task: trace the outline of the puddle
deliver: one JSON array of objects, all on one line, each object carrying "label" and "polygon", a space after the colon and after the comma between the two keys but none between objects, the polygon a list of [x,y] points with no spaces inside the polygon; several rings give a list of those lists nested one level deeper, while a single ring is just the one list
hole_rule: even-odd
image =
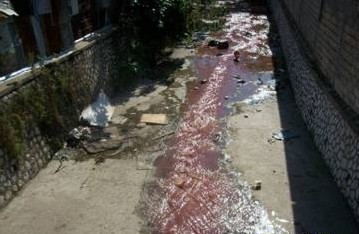
[{"label": "puddle", "polygon": [[[258,13],[263,11],[263,5],[259,5],[253,10],[256,14],[245,12],[234,12],[229,15],[226,31],[215,34],[211,34],[222,40],[229,40],[231,47],[226,50],[221,50],[210,48],[205,44],[198,48],[192,60],[191,68],[199,80],[189,84],[186,100],[181,109],[182,113],[176,134],[167,142],[167,149],[164,155],[157,158],[154,164],[155,180],[144,189],[144,213],[148,219],[152,233],[239,233],[274,234],[287,233],[278,225],[271,222],[265,209],[256,201],[252,198],[250,188],[243,178],[226,163],[228,156],[224,158],[215,137],[224,130],[222,118],[226,116],[232,111],[227,106],[231,103],[253,99],[273,84],[273,63],[271,50],[268,44],[269,23],[267,17]],[[233,54],[234,50],[239,50],[241,54],[240,62],[233,62]],[[238,84],[238,77],[246,82]],[[249,40],[240,40],[247,37]],[[201,83],[204,78],[207,82]]]}]

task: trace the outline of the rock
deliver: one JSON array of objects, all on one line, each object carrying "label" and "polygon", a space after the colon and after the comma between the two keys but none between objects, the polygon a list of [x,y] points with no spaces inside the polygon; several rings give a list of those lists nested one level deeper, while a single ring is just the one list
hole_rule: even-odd
[{"label": "rock", "polygon": [[22,177],[25,183],[28,181],[29,181],[30,177],[29,173],[27,172],[26,171],[23,175],[23,177]]},{"label": "rock", "polygon": [[227,41],[221,41],[223,42],[219,42],[217,46],[218,49],[228,49],[229,47],[229,42]]},{"label": "rock", "polygon": [[2,195],[0,195],[0,207],[2,207],[5,203],[5,197]]},{"label": "rock", "polygon": [[244,36],[249,37],[253,35],[249,32],[247,30],[244,34]]},{"label": "rock", "polygon": [[25,161],[25,169],[29,171],[29,169],[30,171],[32,167],[30,162],[29,161]]},{"label": "rock", "polygon": [[141,128],[145,127],[146,125],[146,123],[138,123],[136,126],[136,127]]},{"label": "rock", "polygon": [[237,82],[238,83],[242,84],[246,83],[246,81],[242,79],[238,79]]},{"label": "rock", "polygon": [[17,184],[19,188],[22,188],[24,185],[25,184],[24,181],[20,180],[18,180]]},{"label": "rock", "polygon": [[19,189],[17,185],[15,183],[12,187],[12,192],[16,193],[17,191],[18,193]]},{"label": "rock", "polygon": [[224,99],[227,100],[229,99],[229,96],[225,96]]},{"label": "rock", "polygon": [[211,40],[208,42],[208,46],[211,47],[217,47],[219,49],[228,49],[229,47],[229,42],[227,41],[223,41]]},{"label": "rock", "polygon": [[111,124],[120,125],[124,124],[128,119],[126,117],[122,116],[117,116],[113,118],[110,120],[110,122]]},{"label": "rock", "polygon": [[253,190],[258,190],[256,191],[261,190],[262,186],[262,181],[260,180],[256,180],[254,183],[254,185],[252,187]]},{"label": "rock", "polygon": [[199,87],[195,87],[194,90],[199,90]]},{"label": "rock", "polygon": [[207,79],[203,79],[202,81],[201,79],[201,84],[204,84],[208,82],[208,80]]},{"label": "rock", "polygon": [[254,83],[257,85],[262,85],[264,83],[259,77],[258,80]]},{"label": "rock", "polygon": [[249,115],[246,115],[245,113],[244,118],[249,118]]},{"label": "rock", "polygon": [[218,45],[218,41],[214,40],[210,40],[208,43],[208,46],[211,47],[216,47]]},{"label": "rock", "polygon": [[5,194],[5,198],[4,196],[5,200],[6,201],[7,201],[11,199],[13,194],[12,191],[8,190]]},{"label": "rock", "polygon": [[0,178],[0,183],[4,183],[8,180],[7,179],[5,175],[1,175]]},{"label": "rock", "polygon": [[182,178],[178,178],[175,180],[175,184],[178,188],[183,189],[185,184],[185,182]]},{"label": "rock", "polygon": [[43,162],[40,158],[37,162],[38,165],[41,169],[43,166]]}]

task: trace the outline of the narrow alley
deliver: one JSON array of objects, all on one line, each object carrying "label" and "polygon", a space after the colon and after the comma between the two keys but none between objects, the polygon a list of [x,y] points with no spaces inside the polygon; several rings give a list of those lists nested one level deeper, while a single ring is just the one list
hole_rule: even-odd
[{"label": "narrow alley", "polygon": [[[233,233],[244,234],[326,233],[355,234],[359,232],[356,220],[315,144],[297,105],[289,77],[289,70],[281,44],[282,40],[268,2],[263,0],[217,1],[228,10],[223,28],[214,33],[196,32],[192,38],[194,46],[179,45],[171,49],[168,57],[158,65],[159,69],[153,72],[159,80],[143,79],[126,90],[110,99],[114,110],[107,129],[116,129],[122,137],[120,148],[93,153],[76,148],[64,148],[55,154],[55,159],[65,154],[69,161],[53,160],[17,194],[9,204],[0,211],[0,233],[11,234],[117,233],[126,234],[142,233],[215,234]],[[141,115],[151,113],[166,115],[168,122],[161,125],[141,123]],[[240,53],[238,61],[233,60],[236,50]]]}]

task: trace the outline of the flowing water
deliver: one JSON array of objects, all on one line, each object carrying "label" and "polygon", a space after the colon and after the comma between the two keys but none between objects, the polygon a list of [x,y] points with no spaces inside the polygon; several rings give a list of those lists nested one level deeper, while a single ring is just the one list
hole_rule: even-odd
[{"label": "flowing water", "polygon": [[[250,188],[241,175],[230,167],[230,157],[222,155],[218,143],[224,135],[225,124],[222,120],[230,111],[229,107],[231,103],[243,101],[249,104],[254,104],[263,100],[275,92],[267,89],[267,85],[273,77],[275,56],[273,56],[274,49],[270,47],[268,38],[270,27],[264,4],[253,5],[242,3],[230,14],[224,31],[212,35],[219,39],[229,40],[230,46],[229,50],[219,50],[215,48],[210,48],[205,44],[197,49],[196,54],[192,61],[192,69],[200,80],[207,79],[206,83],[202,84],[198,82],[190,86],[179,125],[175,135],[167,143],[167,149],[165,154],[157,159],[155,163],[155,180],[146,187],[146,195],[144,212],[148,219],[153,233],[207,233],[211,234],[220,233],[286,233],[280,226],[270,221],[268,214],[260,204],[252,198]],[[241,54],[240,62],[233,62],[233,53],[237,49]],[[247,81],[243,85],[238,78]]]}]

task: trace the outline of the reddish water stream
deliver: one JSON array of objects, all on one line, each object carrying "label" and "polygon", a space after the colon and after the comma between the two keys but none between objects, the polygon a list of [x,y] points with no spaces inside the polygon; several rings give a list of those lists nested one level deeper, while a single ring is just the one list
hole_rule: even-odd
[{"label": "reddish water stream", "polygon": [[[257,233],[278,233],[268,219],[264,210],[259,204],[251,199],[248,186],[239,180],[238,173],[232,171],[223,163],[224,159],[216,142],[221,136],[223,129],[220,119],[228,113],[227,104],[234,101],[243,100],[254,94],[259,87],[253,83],[259,76],[259,72],[273,71],[273,67],[270,49],[267,43],[267,37],[269,25],[265,16],[246,13],[232,13],[228,19],[228,30],[216,35],[230,41],[230,49],[222,51],[204,45],[197,50],[196,57],[192,60],[193,70],[200,80],[207,79],[206,83],[202,84],[199,82],[189,89],[181,120],[175,136],[168,142],[166,154],[155,161],[157,179],[150,188],[148,192],[149,199],[146,210],[147,215],[154,233]],[[237,63],[233,61],[233,52],[237,48],[241,53],[241,62]],[[244,85],[238,83],[238,76],[247,81]]]}]

